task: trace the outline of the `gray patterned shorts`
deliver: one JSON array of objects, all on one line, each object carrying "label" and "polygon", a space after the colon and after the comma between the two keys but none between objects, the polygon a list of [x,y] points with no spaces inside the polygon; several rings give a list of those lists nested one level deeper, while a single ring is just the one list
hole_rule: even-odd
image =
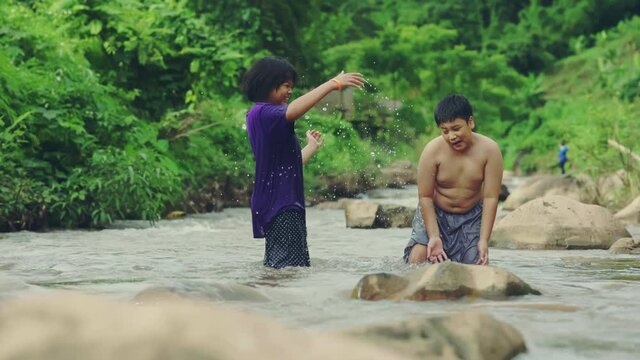
[{"label": "gray patterned shorts", "polygon": [[[435,206],[436,217],[444,250],[448,258],[453,261],[462,263],[473,264],[478,260],[479,256],[477,245],[479,240],[482,211],[482,203],[480,202],[466,213],[449,213]],[[404,251],[403,260],[407,263],[413,246],[417,244],[427,245],[429,240],[419,207],[418,205],[413,220],[411,237]]]}]

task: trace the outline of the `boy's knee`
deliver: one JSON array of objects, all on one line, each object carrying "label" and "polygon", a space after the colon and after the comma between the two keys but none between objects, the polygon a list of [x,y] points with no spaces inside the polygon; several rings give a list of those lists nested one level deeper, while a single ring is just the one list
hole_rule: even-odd
[{"label": "boy's knee", "polygon": [[410,264],[419,264],[424,263],[428,261],[427,252],[427,246],[425,245],[419,244],[415,244],[411,249],[408,260],[409,265]]}]

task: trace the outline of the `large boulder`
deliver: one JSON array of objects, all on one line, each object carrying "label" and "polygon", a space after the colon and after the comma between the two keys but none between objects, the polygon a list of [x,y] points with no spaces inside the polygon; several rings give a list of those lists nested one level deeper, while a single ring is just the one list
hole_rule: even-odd
[{"label": "large boulder", "polygon": [[375,221],[379,205],[374,203],[362,200],[348,202],[345,207],[345,214],[346,226],[350,228],[373,228]]},{"label": "large boulder", "polygon": [[623,199],[625,189],[629,183],[629,175],[627,171],[623,169],[616,171],[616,172],[599,177],[596,183],[596,197],[595,202],[610,209],[620,209],[620,205],[624,206],[624,204],[620,204]]},{"label": "large boulder", "polygon": [[82,359],[134,359],[138,360],[155,359],[214,359],[218,360],[273,359],[353,359],[364,360],[407,359],[391,350],[364,343],[342,336],[312,334],[288,329],[274,321],[218,305],[176,300],[140,305],[119,302],[83,295],[71,295],[67,294],[5,303],[0,309],[0,359],[47,359],[51,360]]},{"label": "large boulder", "polygon": [[609,248],[609,252],[613,254],[640,254],[640,241],[632,238],[623,238],[618,240]]},{"label": "large boulder", "polygon": [[509,271],[497,267],[462,264],[449,261],[443,263],[428,265],[404,277],[387,274],[374,274],[363,277],[352,291],[352,297],[365,300],[415,300],[419,301],[449,299],[458,299],[466,296],[479,297],[490,299],[503,299],[509,296],[532,294],[541,294]]},{"label": "large boulder", "polygon": [[382,347],[395,350],[414,359],[429,359],[444,360],[454,359],[477,360],[504,360],[511,359],[520,353],[525,352],[526,348],[523,336],[513,327],[506,323],[499,321],[487,314],[475,312],[465,312],[456,314],[424,319],[416,319],[389,324],[375,325],[344,331],[348,335]]},{"label": "large boulder", "polygon": [[623,224],[617,221],[607,209],[601,206],[584,204],[570,198],[562,196],[548,196],[530,201],[507,215],[498,222],[493,231],[490,245],[495,247],[517,249],[608,249],[614,241],[620,238],[629,236]]},{"label": "large boulder", "polygon": [[345,203],[345,214],[346,226],[350,228],[388,228],[392,227],[401,228],[411,227],[413,217],[415,213],[415,209],[399,205],[385,204],[379,204],[363,200],[354,200]]},{"label": "large boulder", "polygon": [[415,214],[415,208],[410,208],[405,206],[388,204],[380,205],[376,214],[376,220],[374,224],[375,227],[384,228],[408,228],[412,226],[412,221]]},{"label": "large boulder", "polygon": [[615,214],[615,218],[624,224],[640,224],[640,196],[639,196],[629,204],[621,210]]},{"label": "large boulder", "polygon": [[578,177],[563,175],[541,175],[532,178],[526,183],[519,187],[510,194],[503,205],[503,210],[514,210],[520,206],[534,199],[550,195],[561,195],[586,203],[593,203],[595,197],[594,190],[594,186],[591,180],[586,177]]}]

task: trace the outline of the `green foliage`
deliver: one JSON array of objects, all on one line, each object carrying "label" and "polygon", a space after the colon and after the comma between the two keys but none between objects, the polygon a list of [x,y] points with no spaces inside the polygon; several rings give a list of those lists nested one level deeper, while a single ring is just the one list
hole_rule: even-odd
[{"label": "green foliage", "polygon": [[349,122],[341,119],[336,115],[326,115],[316,111],[308,114],[303,124],[297,124],[297,130],[303,148],[306,144],[306,130],[316,129],[325,135],[325,143],[318,151],[305,167],[304,171],[305,183],[305,190],[314,197],[321,196],[332,198],[338,196],[352,196],[356,192],[373,184],[377,169],[376,165],[385,161],[385,155],[378,149],[366,140],[362,140]]},{"label": "green foliage", "polygon": [[[94,69],[100,73],[104,80],[126,90],[134,99],[134,105],[139,115],[156,119],[161,118],[167,110],[184,106],[185,98],[189,104],[207,98],[214,93],[227,95],[235,93],[238,75],[256,58],[267,53],[251,51],[258,22],[250,21],[250,17],[258,15],[257,9],[248,7],[242,11],[231,10],[229,6],[237,2],[225,1],[205,5],[184,1],[142,0],[57,0],[47,10],[64,29],[67,35],[82,39],[82,46]],[[205,10],[217,10],[212,13]]]},{"label": "green foliage", "polygon": [[[10,3],[0,6],[5,34],[0,40],[0,85],[2,94],[0,120],[4,125],[0,134],[2,141],[2,175],[0,207],[0,229],[14,229],[31,228],[47,220],[52,225],[97,225],[113,218],[130,218],[157,219],[164,205],[180,197],[179,180],[175,177],[176,166],[166,155],[166,151],[156,139],[157,132],[152,124],[145,123],[131,113],[125,93],[110,85],[103,85],[79,50],[79,42],[68,38],[63,30],[50,22],[48,17],[35,13],[26,7]],[[144,154],[144,159],[139,158],[136,154]],[[125,179],[125,174],[135,174]]]},{"label": "green foliage", "polygon": [[172,155],[176,161],[181,163],[186,176],[185,183],[189,189],[196,191],[200,187],[212,183],[221,183],[233,186],[244,186],[250,181],[253,174],[253,155],[251,151],[245,126],[245,115],[248,106],[238,96],[228,99],[216,98],[198,103],[197,108],[169,114],[162,122],[163,137],[168,139]]},{"label": "green foliage", "polygon": [[240,76],[256,59],[270,53],[287,57],[299,69],[301,93],[343,70],[363,71],[369,82],[364,91],[356,91],[354,112],[348,119],[314,110],[296,126],[304,143],[304,130],[314,127],[327,134],[326,144],[310,162],[304,176],[310,196],[350,195],[374,184],[378,168],[397,158],[416,158],[426,139],[437,134],[432,118],[436,101],[453,91],[466,95],[474,106],[479,131],[499,140],[509,166],[516,163],[526,171],[544,171],[554,164],[558,140],[568,140],[573,169],[596,175],[622,167],[637,175],[636,165],[606,144],[610,138],[637,152],[633,145],[640,134],[633,122],[638,118],[640,22],[637,18],[615,25],[640,13],[640,2],[622,0],[486,1],[384,0],[280,0],[268,1],[242,0],[4,0],[0,7],[0,231],[42,228],[48,226],[98,226],[116,219],[146,219],[153,222],[169,209],[181,207],[205,188],[250,191],[254,164],[244,125],[245,111],[251,106],[239,97],[237,87]]},{"label": "green foliage", "polygon": [[[421,27],[411,26],[388,26],[375,38],[347,44],[330,49],[326,58],[347,68],[360,69],[374,86],[370,91],[384,93],[392,99],[404,99],[404,110],[397,114],[401,123],[412,129],[408,134],[419,133],[432,126],[433,108],[443,96],[455,92],[464,94],[472,101],[481,131],[493,137],[503,136],[509,124],[521,120],[529,109],[527,79],[508,67],[505,58],[499,55],[488,55],[456,45],[457,31],[430,24]],[[369,110],[382,100],[365,92],[357,101],[362,104],[363,114],[356,114],[354,118],[377,118]]]},{"label": "green foliage", "polygon": [[[640,18],[636,17],[609,31],[600,34],[595,46],[560,62],[551,74],[544,78],[542,86],[548,98],[547,103],[532,113],[527,121],[518,124],[513,128],[505,142],[509,150],[508,165],[512,165],[519,154],[527,154],[517,163],[524,172],[551,171],[556,163],[556,154],[560,140],[567,141],[569,148],[569,163],[572,172],[588,173],[596,178],[613,173],[620,169],[626,169],[630,180],[640,178],[640,164],[608,144],[611,139],[638,153],[637,141],[640,131],[636,125],[640,110],[637,100],[639,90],[637,85],[639,68],[638,51],[640,44]],[[629,196],[638,196],[638,187],[628,186]]]}]

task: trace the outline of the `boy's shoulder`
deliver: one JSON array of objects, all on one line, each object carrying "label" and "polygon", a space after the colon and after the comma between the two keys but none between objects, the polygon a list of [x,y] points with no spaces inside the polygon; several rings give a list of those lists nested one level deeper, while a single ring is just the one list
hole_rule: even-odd
[{"label": "boy's shoulder", "polygon": [[499,149],[499,146],[497,142],[491,138],[487,136],[478,133],[474,133],[474,135],[480,144],[483,145],[483,148],[488,149]]},{"label": "boy's shoulder", "polygon": [[427,151],[435,151],[439,149],[444,146],[447,146],[446,142],[443,138],[442,136],[437,136],[429,141],[425,146],[424,150]]}]

